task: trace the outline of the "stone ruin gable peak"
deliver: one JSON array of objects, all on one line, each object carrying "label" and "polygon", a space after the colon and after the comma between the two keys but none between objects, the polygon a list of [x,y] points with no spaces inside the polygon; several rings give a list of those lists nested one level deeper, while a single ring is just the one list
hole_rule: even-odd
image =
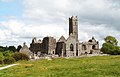
[{"label": "stone ruin gable peak", "polygon": [[59,40],[57,41],[60,42],[66,42],[66,40],[64,36],[61,36]]},{"label": "stone ruin gable peak", "polygon": [[20,52],[31,52],[26,44],[27,43],[23,43],[23,46],[20,50]]}]

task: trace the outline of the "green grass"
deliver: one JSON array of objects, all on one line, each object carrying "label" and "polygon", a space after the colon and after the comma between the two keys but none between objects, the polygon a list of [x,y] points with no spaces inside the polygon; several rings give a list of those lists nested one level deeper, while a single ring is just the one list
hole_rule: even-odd
[{"label": "green grass", "polygon": [[97,57],[83,58],[79,58],[63,59],[65,58],[58,59],[54,59],[50,61],[46,60],[29,61],[28,62],[26,61],[21,61],[17,63],[20,63],[20,65],[18,66],[11,67],[7,69],[0,71],[0,77],[120,77],[120,56],[105,56],[103,57]]}]

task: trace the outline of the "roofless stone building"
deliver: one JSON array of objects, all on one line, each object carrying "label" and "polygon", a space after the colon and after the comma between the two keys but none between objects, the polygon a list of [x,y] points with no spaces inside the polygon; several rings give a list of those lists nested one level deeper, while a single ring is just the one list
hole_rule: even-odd
[{"label": "roofless stone building", "polygon": [[93,38],[88,41],[89,42],[84,42],[80,43],[78,39],[78,18],[77,16],[73,16],[69,18],[69,37],[67,39],[63,36],[62,35],[58,41],[55,41],[57,40],[53,37],[44,37],[42,41],[40,40],[36,40],[36,38],[33,38],[32,43],[30,45],[30,50],[35,53],[38,52],[44,53],[47,54],[52,54],[50,55],[56,54],[63,57],[71,57],[80,56],[82,54],[98,54],[100,53],[99,46],[99,42],[94,39],[96,38],[92,37]]}]

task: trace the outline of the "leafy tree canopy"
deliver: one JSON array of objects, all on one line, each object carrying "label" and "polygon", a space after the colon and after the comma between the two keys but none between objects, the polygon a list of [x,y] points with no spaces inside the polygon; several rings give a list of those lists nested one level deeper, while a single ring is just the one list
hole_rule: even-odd
[{"label": "leafy tree canopy", "polygon": [[8,57],[12,57],[12,56],[14,53],[12,51],[8,50],[4,52],[3,51],[3,56]]},{"label": "leafy tree canopy", "polygon": [[22,47],[20,44],[17,48],[18,53]]},{"label": "leafy tree canopy", "polygon": [[0,60],[3,60],[4,58],[3,54],[4,53],[0,52]]},{"label": "leafy tree canopy", "polygon": [[109,44],[117,45],[118,43],[117,39],[115,37],[111,36],[108,36],[104,39],[106,43],[111,43]]},{"label": "leafy tree canopy", "polygon": [[115,55],[119,55],[120,53],[120,47],[116,45],[118,44],[118,42],[116,38],[112,36],[108,36],[104,39],[105,41],[105,43],[103,43],[101,50],[103,53],[108,54]]},{"label": "leafy tree canopy", "polygon": [[15,46],[10,46],[9,45],[8,50],[15,52],[17,51]]}]

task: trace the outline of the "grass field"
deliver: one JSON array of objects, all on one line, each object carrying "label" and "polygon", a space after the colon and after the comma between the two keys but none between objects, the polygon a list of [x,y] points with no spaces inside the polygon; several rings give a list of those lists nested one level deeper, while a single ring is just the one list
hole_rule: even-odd
[{"label": "grass field", "polygon": [[20,63],[20,65],[8,68],[9,69],[1,70],[0,73],[0,77],[120,77],[120,56],[105,56],[103,57],[98,57],[82,58],[77,58],[65,59],[63,58],[59,59],[55,59],[48,61],[50,60],[44,60],[30,61],[26,62],[28,61],[21,61],[17,63]]}]

